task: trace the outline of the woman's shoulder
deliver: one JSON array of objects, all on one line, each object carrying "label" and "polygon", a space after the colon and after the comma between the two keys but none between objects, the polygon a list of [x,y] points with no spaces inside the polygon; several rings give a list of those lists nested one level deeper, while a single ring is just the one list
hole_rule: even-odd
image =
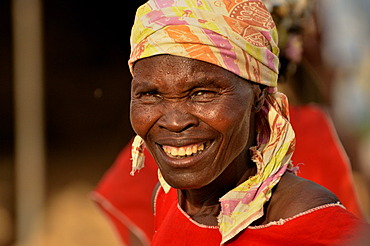
[{"label": "woman's shoulder", "polygon": [[284,174],[279,183],[276,187],[271,198],[270,202],[267,207],[265,223],[268,222],[292,217],[309,210],[324,205],[338,203],[339,199],[330,191],[324,187],[313,182],[289,173]]}]

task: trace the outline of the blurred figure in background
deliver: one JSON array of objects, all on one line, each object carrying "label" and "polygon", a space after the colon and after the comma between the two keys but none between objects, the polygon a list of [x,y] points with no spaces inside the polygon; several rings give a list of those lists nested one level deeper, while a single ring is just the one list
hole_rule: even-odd
[{"label": "blurred figure in background", "polygon": [[[316,182],[328,188],[338,195],[346,207],[358,215],[362,214],[359,207],[354,190],[351,171],[351,165],[338,137],[330,116],[337,106],[333,99],[333,93],[337,87],[337,80],[342,71],[340,67],[331,66],[325,59],[324,43],[329,27],[325,29],[325,25],[320,25],[321,21],[327,23],[328,16],[325,12],[325,1],[316,2],[316,1],[296,0],[292,1],[266,1],[279,30],[279,46],[281,50],[280,57],[281,64],[279,82],[279,88],[288,96],[291,106],[291,121],[297,135],[297,146],[293,158],[297,163],[303,163],[300,175]],[[356,174],[357,186],[361,196],[362,211],[368,212],[368,194],[366,186],[363,182],[364,178]],[[358,152],[356,148],[349,148],[351,160],[356,170],[358,170]],[[347,138],[343,137],[348,131],[344,129],[340,137],[344,139],[346,145],[354,146],[348,142]],[[313,136],[319,137],[319,141],[315,141]],[[315,170],[314,166],[320,167],[320,171]],[[321,132],[320,136],[314,132]],[[337,14],[341,11],[332,11]],[[332,174],[329,178],[326,173]],[[362,111],[363,105],[358,109]],[[343,96],[342,99],[349,98]],[[308,153],[316,153],[314,155]]]},{"label": "blurred figure in background", "polygon": [[[280,89],[286,93],[292,105],[305,105],[314,103],[321,106],[319,110],[327,111],[324,116],[330,121],[331,115],[340,138],[350,158],[361,207],[365,217],[369,220],[369,195],[370,159],[369,155],[370,117],[370,98],[368,94],[370,90],[369,79],[370,50],[367,44],[370,36],[368,11],[370,7],[370,1],[361,1],[354,3],[346,1],[304,1],[269,1],[275,19],[278,24],[281,52]],[[305,166],[301,166],[302,175],[327,187],[339,195],[336,183],[314,174],[307,175]],[[294,126],[294,113],[296,108],[292,107],[291,115]],[[335,165],[328,170],[337,171]],[[336,137],[335,129],[330,126]],[[335,141],[340,149],[340,142]],[[300,115],[309,117],[306,113]],[[305,161],[306,165],[311,161]],[[299,147],[295,154],[299,152]],[[311,133],[303,131],[307,134]]]},{"label": "blurred figure in background", "polygon": [[322,49],[323,59],[331,68],[335,68],[335,72],[332,84],[330,88],[331,108],[331,112],[339,134],[348,153],[352,163],[355,179],[358,189],[360,199],[366,216],[369,221],[370,217],[370,200],[369,196],[370,178],[370,99],[369,95],[370,91],[370,49],[368,44],[370,37],[370,18],[369,14],[370,8],[370,1],[366,0],[360,0],[355,2],[351,2],[342,0],[337,1],[327,0],[325,1],[320,1],[320,7],[318,10],[318,19],[323,33],[325,33],[322,38]]}]

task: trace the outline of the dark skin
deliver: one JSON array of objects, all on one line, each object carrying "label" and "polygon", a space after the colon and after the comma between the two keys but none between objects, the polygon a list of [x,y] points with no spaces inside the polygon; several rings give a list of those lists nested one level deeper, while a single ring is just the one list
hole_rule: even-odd
[{"label": "dark skin", "polygon": [[[191,59],[168,55],[160,55],[140,60],[135,63],[131,95],[131,123],[136,133],[144,139],[147,147],[155,159],[161,172],[167,183],[178,190],[179,203],[183,210],[197,222],[207,225],[217,225],[217,217],[220,211],[219,198],[251,176],[256,174],[256,168],[249,155],[249,148],[256,144],[255,115],[263,104],[266,93],[259,85],[249,82],[226,70],[215,65]],[[255,223],[264,224],[274,220],[290,217],[298,213],[317,206],[337,201],[331,193],[310,182],[289,174],[285,174],[274,191],[271,201],[265,207],[265,216]]]}]

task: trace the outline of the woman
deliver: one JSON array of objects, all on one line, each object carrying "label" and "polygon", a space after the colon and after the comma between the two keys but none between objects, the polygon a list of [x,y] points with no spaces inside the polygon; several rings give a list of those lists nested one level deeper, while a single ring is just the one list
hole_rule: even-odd
[{"label": "woman", "polygon": [[261,1],[239,1],[235,0],[213,1],[165,1],[150,1],[139,8],[132,32],[132,51],[129,63],[133,77],[131,96],[131,123],[137,135],[133,147],[133,173],[143,166],[143,142],[153,156],[159,168],[160,187],[155,192],[154,206],[156,218],[156,232],[152,241],[152,245],[228,245],[257,244],[268,245],[337,244],[355,238],[361,222],[344,209],[332,193],[320,186],[296,176],[290,160],[295,144],[294,134],[288,119],[287,100],[276,89],[279,66],[276,28],[270,15]]}]

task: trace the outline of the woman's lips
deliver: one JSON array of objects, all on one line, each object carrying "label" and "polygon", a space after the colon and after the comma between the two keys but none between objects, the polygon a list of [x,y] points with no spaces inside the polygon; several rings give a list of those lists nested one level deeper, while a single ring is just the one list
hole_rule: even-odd
[{"label": "woman's lips", "polygon": [[163,145],[162,148],[166,154],[168,156],[174,158],[183,158],[189,156],[193,156],[198,154],[202,152],[205,148],[206,143],[196,143],[198,144],[193,144],[185,146],[177,147],[167,145]]}]

